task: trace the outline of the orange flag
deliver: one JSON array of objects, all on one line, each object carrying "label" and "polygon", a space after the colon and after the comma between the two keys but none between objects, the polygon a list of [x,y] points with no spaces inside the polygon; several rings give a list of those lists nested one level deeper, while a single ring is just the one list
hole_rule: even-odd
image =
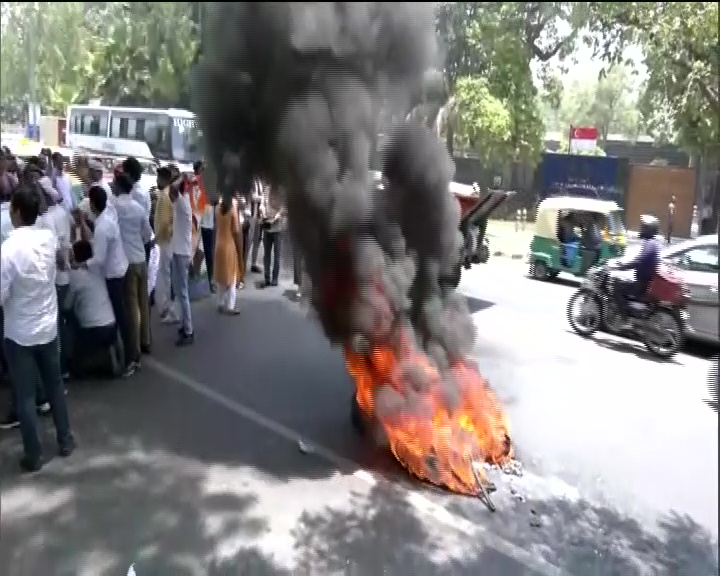
[{"label": "orange flag", "polygon": [[191,195],[190,200],[193,213],[199,218],[201,217],[207,203],[207,196],[202,176],[201,174],[194,177],[191,183]]}]

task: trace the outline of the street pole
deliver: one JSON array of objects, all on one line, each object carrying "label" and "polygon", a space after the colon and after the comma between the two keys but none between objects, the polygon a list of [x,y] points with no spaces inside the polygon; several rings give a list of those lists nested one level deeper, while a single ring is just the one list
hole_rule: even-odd
[{"label": "street pole", "polygon": [[32,20],[31,29],[25,31],[28,42],[27,48],[28,52],[29,94],[28,121],[31,127],[33,126],[37,127],[37,132],[32,128],[31,136],[33,140],[39,141],[39,126],[37,94],[36,77],[37,41],[36,36],[39,30],[39,13],[37,3],[32,2]]}]

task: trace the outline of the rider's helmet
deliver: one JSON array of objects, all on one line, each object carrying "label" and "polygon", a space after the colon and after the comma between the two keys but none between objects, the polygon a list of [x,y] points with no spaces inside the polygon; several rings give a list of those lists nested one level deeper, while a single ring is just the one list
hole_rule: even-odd
[{"label": "rider's helmet", "polygon": [[640,222],[639,237],[642,239],[651,239],[655,237],[659,232],[659,221],[655,216],[646,214],[640,217]]}]

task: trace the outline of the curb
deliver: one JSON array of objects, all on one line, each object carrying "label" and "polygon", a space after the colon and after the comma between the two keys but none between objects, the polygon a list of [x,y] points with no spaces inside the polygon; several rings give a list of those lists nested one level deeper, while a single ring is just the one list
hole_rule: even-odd
[{"label": "curb", "polygon": [[502,251],[495,251],[491,253],[493,257],[500,257],[509,258],[515,260],[522,260],[526,258],[526,254],[522,253],[506,253]]}]

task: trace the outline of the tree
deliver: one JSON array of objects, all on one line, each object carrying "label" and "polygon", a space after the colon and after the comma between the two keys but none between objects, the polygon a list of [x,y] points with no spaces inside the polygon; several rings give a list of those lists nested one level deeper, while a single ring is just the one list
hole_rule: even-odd
[{"label": "tree", "polygon": [[449,106],[452,115],[456,137],[463,146],[472,149],[486,166],[493,166],[512,156],[511,144],[512,128],[512,120],[510,112],[502,101],[491,94],[487,81],[476,76],[465,76],[457,79],[455,95]]},{"label": "tree", "polygon": [[120,3],[100,3],[86,14],[85,20],[91,28],[98,31],[94,36],[92,58],[96,94],[109,104],[164,107],[177,105],[183,92],[189,85],[191,68],[196,56],[199,37],[192,15],[191,4],[186,2]]},{"label": "tree", "polygon": [[717,149],[720,109],[718,98],[720,49],[718,45],[718,4],[710,2],[637,2],[590,3],[595,16],[592,29],[596,36],[592,41],[597,53],[612,64],[621,61],[624,47],[632,43],[639,44],[643,49],[648,76],[641,104],[648,128],[658,136],[670,136],[667,132],[669,128],[676,140],[690,150],[702,154],[713,148]]},{"label": "tree", "polygon": [[[99,98],[109,104],[139,105],[165,107],[188,105],[191,67],[198,55],[199,36],[196,22],[192,19],[198,17],[197,3],[182,2],[153,3],[99,2],[38,3],[29,2],[2,2],[2,34],[0,38],[0,96],[4,114],[27,102],[30,91],[30,73],[34,72],[37,82],[37,98],[47,114],[64,114],[68,104]],[[34,46],[35,66],[31,68],[29,58]]]},{"label": "tree", "polygon": [[[448,119],[446,137],[450,151],[454,146],[454,127],[464,124],[463,112],[468,106],[458,106],[452,95],[460,78],[474,77],[465,85],[479,87],[478,79],[485,79],[488,93],[503,105],[510,117],[510,133],[505,160],[535,161],[542,149],[544,129],[530,66],[532,61],[546,63],[555,58],[563,58],[573,51],[579,30],[584,24],[588,16],[587,3],[559,2],[533,2],[473,3],[440,3],[438,10],[438,35],[446,55],[444,63],[445,97],[449,110],[438,109],[438,115]],[[476,92],[484,99],[487,95],[483,90]],[[496,145],[494,141],[480,146]],[[500,108],[493,104],[492,109],[496,111]]]},{"label": "tree", "polygon": [[599,143],[601,147],[606,145],[609,134],[619,134],[634,139],[638,136],[640,115],[637,109],[637,94],[631,78],[631,70],[627,67],[618,65],[611,68],[592,83],[576,81],[565,91],[555,117],[548,120],[554,121],[553,128],[560,131],[567,131],[571,125],[580,126],[593,126],[598,129]]}]

